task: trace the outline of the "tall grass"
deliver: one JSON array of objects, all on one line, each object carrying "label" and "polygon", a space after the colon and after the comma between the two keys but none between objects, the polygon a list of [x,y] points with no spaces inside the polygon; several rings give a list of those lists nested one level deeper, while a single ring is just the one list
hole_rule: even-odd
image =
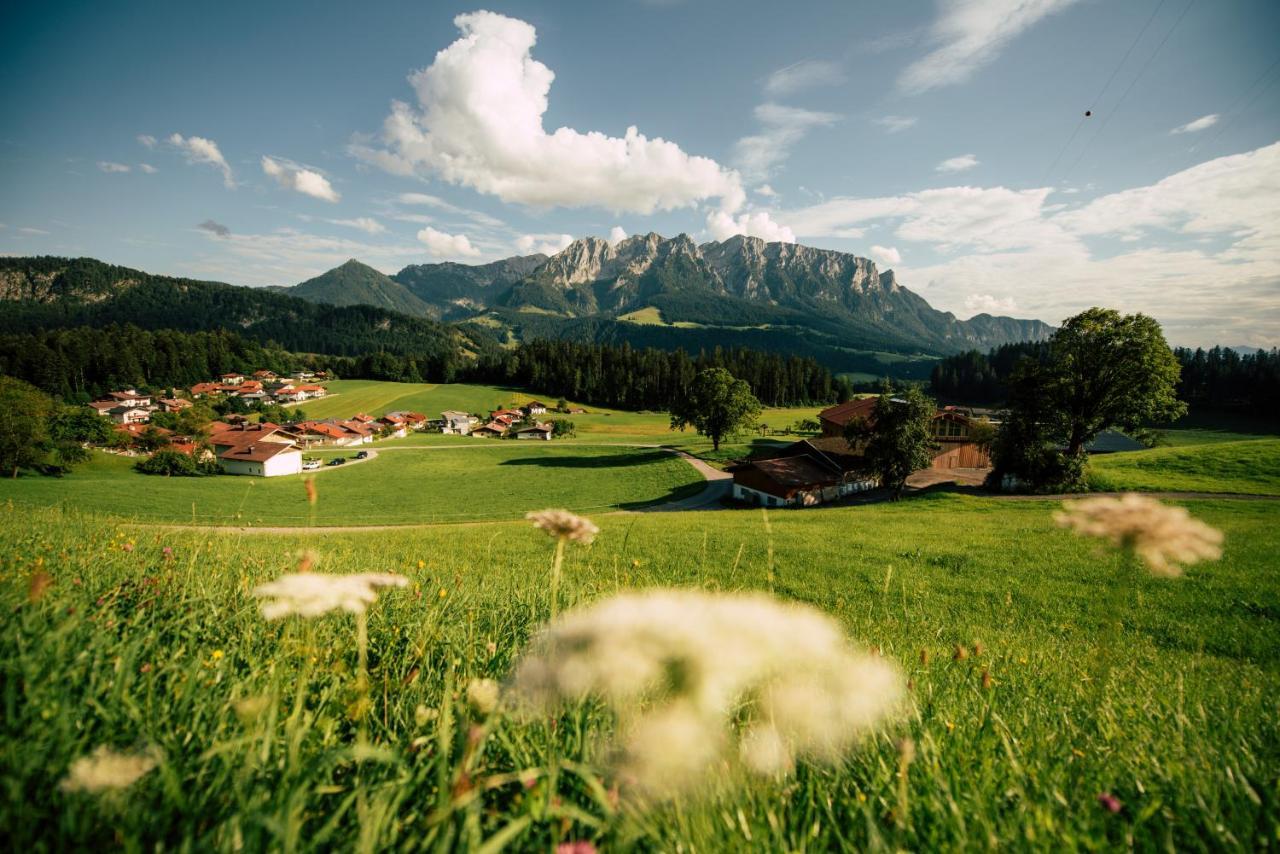
[{"label": "tall grass", "polygon": [[[700,850],[951,849],[956,847],[1246,849],[1275,845],[1280,824],[1280,567],[1276,502],[1193,502],[1192,512],[1226,531],[1225,557],[1174,580],[1131,578],[1113,595],[1123,558],[1054,528],[1049,505],[941,497],[884,507],[771,514],[768,541],[755,513],[599,517],[601,532],[592,547],[565,550],[560,596],[565,609],[635,587],[764,590],[833,613],[855,640],[896,661],[911,681],[908,715],[833,768],[800,764],[796,772],[641,811],[619,796],[597,745],[613,724],[602,705],[582,702],[551,718],[526,721],[467,702],[472,679],[503,680],[547,613],[547,569],[553,543],[524,522],[358,535],[249,536],[164,531],[52,510],[0,509],[0,700],[5,705],[0,741],[0,826],[14,849],[90,847],[315,850],[337,848],[544,850],[558,842],[590,839],[603,847]],[[386,591],[368,613],[367,705],[360,701],[354,617],[265,622],[251,591],[259,584],[295,570],[304,557],[318,572],[397,571],[412,579],[408,589]],[[70,764],[99,746],[160,752],[164,761],[132,787],[105,797],[58,790]],[[1121,633],[1104,691],[1093,680],[1096,647],[1119,607]]]}]

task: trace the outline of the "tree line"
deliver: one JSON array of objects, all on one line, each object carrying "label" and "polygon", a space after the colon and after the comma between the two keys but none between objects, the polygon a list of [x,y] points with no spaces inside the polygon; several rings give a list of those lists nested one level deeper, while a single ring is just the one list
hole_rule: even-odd
[{"label": "tree line", "polygon": [[[1280,416],[1280,350],[1245,353],[1222,347],[1192,349],[1179,347],[1171,350],[1180,368],[1176,395],[1194,410],[1244,411],[1262,415]],[[933,393],[943,399],[975,404],[997,404],[1009,401],[1011,379],[1021,360],[1026,359],[1043,364],[1050,353],[1048,342],[1007,344],[988,352],[970,351],[942,359],[934,366],[930,383]]]},{"label": "tree line", "polygon": [[535,340],[508,350],[482,356],[468,375],[471,381],[528,388],[590,404],[625,409],[670,409],[673,403],[687,396],[698,373],[720,367],[749,385],[754,396],[766,407],[829,403],[849,398],[849,383],[835,376],[815,360],[741,348],[705,350],[694,356],[683,350],[634,349],[628,344],[617,346],[561,340]]}]

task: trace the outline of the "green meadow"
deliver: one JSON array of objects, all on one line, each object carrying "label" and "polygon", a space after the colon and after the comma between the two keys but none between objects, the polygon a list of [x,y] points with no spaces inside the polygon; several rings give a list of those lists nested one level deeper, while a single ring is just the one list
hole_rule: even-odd
[{"label": "green meadow", "polygon": [[[635,588],[676,586],[718,591],[766,591],[834,614],[859,646],[875,646],[912,681],[906,710],[834,767],[801,763],[791,775],[724,781],[696,799],[645,805],[618,791],[598,744],[613,722],[590,701],[546,722],[474,710],[464,698],[472,678],[503,680],[548,613],[546,580],[552,542],[523,521],[353,534],[241,534],[159,529],[68,511],[5,505],[0,530],[0,604],[7,616],[0,646],[3,703],[0,819],[14,847],[224,850],[444,849],[535,851],[566,841],[592,841],[602,850],[943,850],[955,848],[1253,850],[1274,846],[1280,826],[1280,604],[1280,503],[1198,500],[1185,506],[1226,533],[1225,556],[1169,581],[1140,574],[1114,553],[1054,527],[1052,503],[935,495],[888,505],[763,514],[758,511],[601,516],[597,542],[568,549],[562,595],[566,608]],[[250,592],[258,584],[294,570],[304,552],[319,572],[386,571],[408,575],[411,587],[384,593],[369,614],[369,696],[357,703],[355,625],[350,615],[267,623]],[[103,744],[162,755],[158,768],[125,792],[96,796],[58,790],[70,762]],[[913,738],[916,757],[900,779],[897,742]],[[53,584],[37,594],[31,580],[43,572]],[[345,500],[321,487],[320,506]]]},{"label": "green meadow", "polygon": [[[153,478],[133,473],[130,460],[101,454],[63,478],[0,479],[0,699],[5,709],[0,738],[0,823],[15,849],[358,850],[549,851],[562,842],[590,842],[600,850],[767,851],[1016,849],[1265,850],[1280,842],[1280,442],[1194,426],[1163,448],[1094,458],[1089,469],[1094,488],[1255,494],[1175,502],[1225,533],[1222,559],[1190,566],[1184,578],[1154,579],[1108,547],[1055,526],[1056,501],[929,492],[892,503],[786,511],[623,512],[698,493],[701,475],[657,443],[712,457],[701,436],[668,432],[664,414],[595,410],[577,417],[578,439],[533,443],[423,435],[374,444],[378,458],[317,473],[313,506],[299,478]],[[833,615],[858,647],[878,650],[909,686],[906,706],[835,765],[802,761],[780,776],[719,775],[694,797],[645,803],[615,773],[604,743],[619,723],[590,699],[543,720],[469,704],[467,687],[477,678],[504,682],[548,617],[552,541],[521,518],[526,511],[557,505],[586,514],[602,529],[592,546],[568,545],[560,591],[561,610],[652,587],[765,593]],[[265,621],[252,590],[302,567],[319,573],[394,572],[408,577],[408,587],[384,591],[369,612],[367,679],[359,678],[358,621],[349,614]],[[490,408],[511,399],[501,388],[351,383],[322,405],[368,411]],[[94,795],[59,788],[72,763],[103,745],[156,757],[156,768],[126,790]],[[790,437],[753,435],[722,448],[720,460]],[[762,422],[788,424],[817,410],[767,412]],[[903,767],[902,739],[914,743],[914,759]]]}]

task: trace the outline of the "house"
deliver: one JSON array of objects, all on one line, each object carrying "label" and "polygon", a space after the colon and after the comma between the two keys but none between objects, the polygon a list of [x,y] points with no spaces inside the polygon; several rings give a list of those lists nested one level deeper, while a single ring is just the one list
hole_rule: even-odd
[{"label": "house", "polygon": [[317,444],[342,446],[363,443],[363,436],[342,426],[339,421],[306,421],[293,424],[289,432],[307,447]]},{"label": "house", "polygon": [[264,370],[258,370],[253,373],[253,377],[257,380],[262,381],[277,379],[278,375],[274,372],[270,370],[262,369]]},{"label": "house", "polygon": [[152,426],[143,422],[134,422],[130,423],[122,423],[118,424],[113,428],[115,432],[124,434],[135,440],[142,436],[144,433],[153,432],[162,436],[170,436],[172,431],[162,428]]},{"label": "house", "polygon": [[231,447],[217,454],[217,458],[223,470],[229,474],[267,477],[297,474],[302,471],[302,451],[291,443],[267,441],[259,441]]},{"label": "house", "polygon": [[324,386],[312,384],[305,384],[296,387],[297,391],[306,396],[302,399],[317,398],[322,398],[326,396],[327,390]]},{"label": "house", "polygon": [[191,387],[190,392],[192,397],[197,399],[209,395],[218,393],[219,389],[218,384],[209,382],[195,384]]},{"label": "house", "polygon": [[269,399],[267,394],[261,391],[248,391],[238,395],[239,398],[249,403],[260,403]]},{"label": "house", "polygon": [[543,414],[547,413],[547,406],[541,402],[535,400],[528,403],[521,407],[524,414],[531,416]]},{"label": "house", "polygon": [[297,402],[305,400],[308,395],[295,386],[287,385],[275,390],[274,395],[278,402]]},{"label": "house", "polygon": [[358,413],[349,420],[364,424],[370,424],[375,423],[376,419],[365,413]]},{"label": "house", "polygon": [[443,424],[440,432],[448,434],[468,435],[479,420],[467,413],[458,411],[445,411],[441,413]]},{"label": "house", "polygon": [[242,374],[231,372],[233,373],[226,373],[221,376],[221,380],[224,385],[238,385],[243,382],[245,378]]},{"label": "house", "polygon": [[351,435],[352,439],[348,444],[367,444],[373,441],[377,427],[372,421],[366,422],[352,419],[333,422],[345,430]]},{"label": "house", "polygon": [[508,427],[520,420],[506,413],[493,415],[492,423],[500,424],[504,427]]},{"label": "house", "polygon": [[386,417],[396,417],[402,420],[408,429],[419,430],[425,429],[429,423],[427,417],[421,413],[406,411],[396,411],[387,413]]},{"label": "house", "polygon": [[583,408],[579,407],[571,407],[566,410],[567,414],[571,414],[578,415],[587,414],[587,410]]},{"label": "house", "polygon": [[474,429],[470,431],[470,435],[474,437],[495,438],[505,435],[507,428],[506,426],[496,422],[490,422],[482,426]]},{"label": "house", "polygon": [[526,413],[518,409],[504,408],[490,412],[491,421],[503,416],[509,417],[511,420],[516,421],[523,419]]},{"label": "house", "polygon": [[105,414],[118,424],[136,424],[145,423],[150,420],[150,414],[148,410],[139,406],[125,405],[118,405],[106,410]]},{"label": "house", "polygon": [[226,448],[259,443],[293,444],[293,440],[281,426],[268,422],[257,424],[247,423],[226,425],[218,427],[219,422],[215,422],[210,429],[210,444],[217,450]]},{"label": "house", "polygon": [[[991,466],[989,453],[972,438],[978,419],[954,406],[935,411],[931,427],[932,435],[936,446],[932,468],[983,468]],[[829,407],[818,414],[824,438],[842,438],[848,425],[859,418],[871,422],[878,397],[868,397]]]},{"label": "house", "polygon": [[550,440],[552,437],[553,429],[553,425],[542,423],[528,426],[515,430],[515,438],[518,440],[533,439],[538,440]]},{"label": "house", "polygon": [[161,409],[166,412],[179,412],[194,405],[191,401],[181,398],[161,398],[158,402]]},{"label": "house", "polygon": [[95,401],[88,404],[88,406],[99,414],[105,417],[109,417],[110,410],[116,408],[116,402],[107,400],[109,401]]},{"label": "house", "polygon": [[402,438],[407,435],[408,427],[403,417],[392,414],[387,414],[378,419],[376,423],[381,425],[381,429],[389,430],[392,437],[398,438]]},{"label": "house", "polygon": [[825,409],[819,413],[818,417],[823,437],[842,438],[847,425],[856,419],[870,419],[877,401],[877,397],[867,397],[848,401]]},{"label": "house", "polygon": [[809,506],[834,500],[874,488],[876,481],[862,473],[860,455],[852,449],[843,438],[824,437],[802,440],[780,449],[774,458],[746,461],[730,468],[734,478],[733,493],[734,499],[764,506]]}]

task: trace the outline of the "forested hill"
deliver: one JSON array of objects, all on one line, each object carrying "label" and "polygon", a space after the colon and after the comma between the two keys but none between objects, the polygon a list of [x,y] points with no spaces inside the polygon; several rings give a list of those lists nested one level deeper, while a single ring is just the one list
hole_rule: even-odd
[{"label": "forested hill", "polygon": [[86,258],[29,257],[0,259],[0,332],[18,333],[86,326],[131,325],[146,329],[169,329],[190,332],[231,329],[250,340],[290,351],[352,356],[380,352],[413,357],[432,380],[450,380],[477,355],[496,349],[497,341],[481,327],[464,329],[367,305],[338,306],[312,302],[263,289],[155,275]]}]

